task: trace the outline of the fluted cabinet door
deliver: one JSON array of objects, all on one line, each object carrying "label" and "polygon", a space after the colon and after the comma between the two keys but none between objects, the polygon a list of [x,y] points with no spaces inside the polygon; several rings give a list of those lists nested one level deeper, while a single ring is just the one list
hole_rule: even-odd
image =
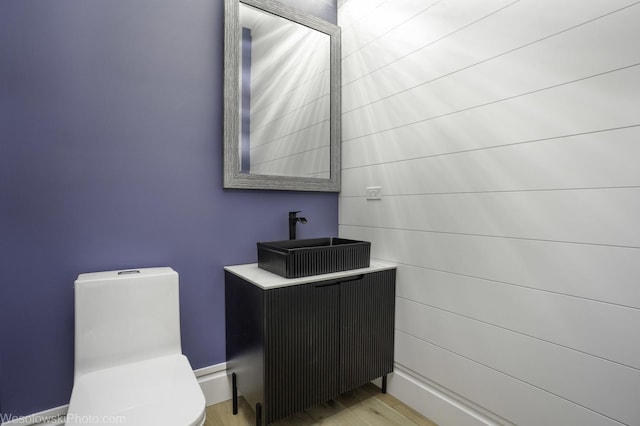
[{"label": "fluted cabinet door", "polygon": [[343,282],[340,287],[341,331],[340,346],[340,393],[345,392],[367,383],[375,378],[383,376],[393,371],[395,304],[395,270],[389,270],[370,274],[363,275],[361,279]]},{"label": "fluted cabinet door", "polygon": [[339,362],[339,351],[340,287],[339,283],[326,284],[318,283],[275,289],[266,292],[265,307],[266,330],[268,330],[268,338],[265,342],[265,416],[268,423],[335,397],[340,393],[337,369]]}]

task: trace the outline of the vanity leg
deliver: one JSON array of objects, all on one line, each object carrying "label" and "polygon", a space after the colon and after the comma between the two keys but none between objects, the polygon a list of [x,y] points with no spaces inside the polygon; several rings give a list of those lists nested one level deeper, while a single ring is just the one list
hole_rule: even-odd
[{"label": "vanity leg", "polygon": [[256,426],[262,426],[262,407],[260,403],[256,403],[256,411],[255,409],[256,415]]},{"label": "vanity leg", "polygon": [[387,376],[386,374],[382,376],[382,387],[381,389],[383,394],[386,394],[387,392]]},{"label": "vanity leg", "polygon": [[237,378],[236,373],[232,373],[232,399],[233,415],[237,415],[238,413],[238,405],[237,384]]}]

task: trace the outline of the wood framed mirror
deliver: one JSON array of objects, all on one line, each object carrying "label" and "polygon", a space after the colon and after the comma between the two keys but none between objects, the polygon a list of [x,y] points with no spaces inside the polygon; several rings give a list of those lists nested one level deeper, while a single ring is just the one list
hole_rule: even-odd
[{"label": "wood framed mirror", "polygon": [[339,192],[340,188],[341,90],[341,38],[340,27],[272,0],[225,0],[224,119],[224,188],[262,189]]}]

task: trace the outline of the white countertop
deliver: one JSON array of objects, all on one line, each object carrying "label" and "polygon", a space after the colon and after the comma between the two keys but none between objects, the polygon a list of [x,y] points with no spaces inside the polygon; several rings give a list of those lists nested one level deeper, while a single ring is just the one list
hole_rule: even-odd
[{"label": "white countertop", "polygon": [[369,268],[364,268],[319,275],[314,275],[305,277],[288,279],[262,269],[258,268],[257,263],[228,266],[224,267],[224,270],[236,275],[253,284],[265,290],[270,289],[307,283],[335,279],[396,268],[395,264],[375,260],[371,259]]}]

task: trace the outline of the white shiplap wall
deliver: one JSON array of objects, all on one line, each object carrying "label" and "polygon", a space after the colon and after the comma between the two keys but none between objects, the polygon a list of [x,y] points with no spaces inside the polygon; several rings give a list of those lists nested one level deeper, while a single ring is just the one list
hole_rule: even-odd
[{"label": "white shiplap wall", "polygon": [[[349,0],[339,3],[339,23],[343,30],[343,102],[342,191],[340,197],[340,236],[372,241],[372,257],[397,263],[396,374],[390,379],[389,391],[442,425],[497,423],[527,425],[640,425],[640,47],[640,2],[625,0]],[[382,186],[382,201],[365,200],[366,186]]]}]

